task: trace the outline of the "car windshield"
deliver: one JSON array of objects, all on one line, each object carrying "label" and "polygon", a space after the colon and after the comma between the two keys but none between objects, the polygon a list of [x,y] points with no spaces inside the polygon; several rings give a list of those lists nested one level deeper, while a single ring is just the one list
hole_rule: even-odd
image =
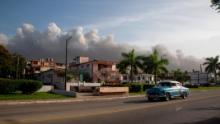
[{"label": "car windshield", "polygon": [[167,87],[171,87],[173,85],[169,82],[162,82],[158,84],[158,86]]}]

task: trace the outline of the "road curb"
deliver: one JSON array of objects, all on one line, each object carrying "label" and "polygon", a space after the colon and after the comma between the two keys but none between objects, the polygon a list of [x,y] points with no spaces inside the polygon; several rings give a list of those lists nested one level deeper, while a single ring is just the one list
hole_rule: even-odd
[{"label": "road curb", "polygon": [[130,96],[121,96],[117,97],[117,96],[101,98],[102,97],[104,96],[99,97],[95,96],[94,97],[92,96],[88,98],[89,97],[85,98],[74,98],[70,99],[56,100],[25,100],[27,101],[23,100],[7,101],[0,101],[0,105],[15,105],[30,104],[39,104],[54,103],[63,103],[78,102],[91,101],[95,101],[110,100],[123,99],[130,98],[134,98],[143,97],[146,95],[134,95]]}]

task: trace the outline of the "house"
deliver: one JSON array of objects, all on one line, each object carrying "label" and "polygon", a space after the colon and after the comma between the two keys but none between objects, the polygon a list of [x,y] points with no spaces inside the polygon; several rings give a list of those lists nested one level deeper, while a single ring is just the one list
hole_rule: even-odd
[{"label": "house", "polygon": [[37,80],[39,80],[43,82],[44,84],[53,85],[55,86],[55,88],[63,89],[64,87],[64,76],[65,72],[64,74],[64,69],[50,69],[46,71],[44,71],[42,72],[37,74]]},{"label": "house", "polygon": [[[106,79],[109,79],[118,72],[118,70],[116,68],[116,62],[104,60],[89,60],[89,57],[82,56],[78,56],[72,60],[74,61],[69,64],[69,69],[74,71],[78,71],[82,76],[83,74],[83,81],[92,82],[100,82],[105,81],[103,82],[109,81]],[[113,81],[112,81],[110,82],[115,82]],[[119,81],[119,78],[118,79]]]},{"label": "house", "polygon": [[45,58],[47,59],[31,60],[27,61],[26,69],[25,70],[26,74],[35,74],[39,73],[52,69],[65,69],[65,64],[60,63],[56,63],[53,58]]}]

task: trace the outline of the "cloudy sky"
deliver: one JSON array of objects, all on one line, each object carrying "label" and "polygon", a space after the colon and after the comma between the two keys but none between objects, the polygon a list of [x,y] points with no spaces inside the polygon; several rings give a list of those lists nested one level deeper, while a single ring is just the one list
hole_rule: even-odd
[{"label": "cloudy sky", "polygon": [[18,52],[30,58],[52,57],[59,61],[63,61],[65,39],[70,36],[74,37],[69,42],[69,59],[76,55],[86,55],[94,58],[107,59],[112,59],[116,60],[120,58],[120,53],[135,48],[138,53],[147,54],[154,48],[158,48],[162,54],[168,57],[171,61],[171,67],[189,70],[193,68],[198,68],[204,57],[214,56],[219,54],[220,38],[220,14],[210,7],[210,0],[19,0],[19,2],[15,0],[0,0],[0,44],[4,45],[13,52]]}]

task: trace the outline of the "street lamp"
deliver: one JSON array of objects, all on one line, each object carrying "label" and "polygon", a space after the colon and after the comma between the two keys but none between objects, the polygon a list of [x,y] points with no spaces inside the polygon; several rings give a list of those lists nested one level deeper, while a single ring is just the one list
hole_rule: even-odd
[{"label": "street lamp", "polygon": [[70,37],[66,39],[66,48],[65,61],[65,73],[64,84],[64,88],[66,91],[66,87],[67,77],[67,58],[68,60],[67,55],[67,49],[68,41],[71,40],[72,36],[70,36]]}]

